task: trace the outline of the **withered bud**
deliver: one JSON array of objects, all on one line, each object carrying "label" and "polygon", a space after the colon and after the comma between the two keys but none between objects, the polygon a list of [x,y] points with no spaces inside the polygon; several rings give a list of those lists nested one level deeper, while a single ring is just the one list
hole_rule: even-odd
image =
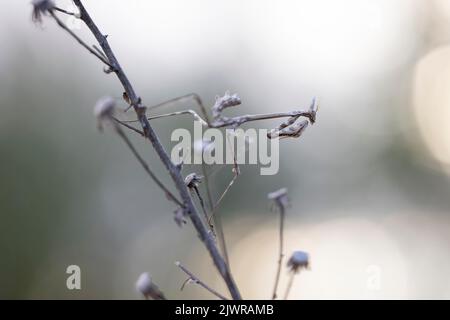
[{"label": "withered bud", "polygon": [[308,126],[309,124],[307,120],[303,120],[290,126],[280,130],[278,134],[280,138],[288,137],[299,138],[303,133]]},{"label": "withered bud", "polygon": [[180,228],[185,224],[187,223],[186,216],[186,212],[184,208],[178,207],[174,212],[174,220],[176,223]]},{"label": "withered bud", "polygon": [[197,173],[192,173],[188,175],[187,175],[185,179],[185,185],[189,188],[197,188],[201,182],[201,181],[203,177],[196,174]]},{"label": "withered bud", "polygon": [[31,4],[33,5],[32,18],[33,22],[37,23],[41,23],[42,21],[42,15],[44,15],[54,8],[55,4],[52,0],[32,0]]},{"label": "withered bud", "polygon": [[213,117],[218,119],[221,115],[221,113],[225,108],[237,106],[241,104],[241,100],[239,96],[236,94],[231,95],[228,91],[227,91],[223,97],[218,96],[216,97],[216,101],[213,107],[212,108]]},{"label": "withered bud", "polygon": [[215,146],[213,141],[205,140],[199,140],[201,139],[194,141],[194,145],[193,148],[195,153],[198,154],[202,155],[205,152],[211,152],[214,148]]},{"label": "withered bud", "polygon": [[131,105],[131,101],[127,93],[128,92],[123,92],[123,95],[122,96],[124,100],[127,104]]},{"label": "withered bud", "polygon": [[301,271],[301,269],[309,269],[309,257],[308,253],[301,251],[295,251],[290,258],[287,263],[287,265],[291,272],[297,273]]},{"label": "withered bud", "polygon": [[280,208],[285,209],[289,206],[289,199],[287,194],[288,192],[286,188],[283,188],[268,194],[268,199],[274,201],[276,205]]},{"label": "withered bud", "polygon": [[316,121],[316,115],[319,108],[319,104],[318,99],[314,98],[312,101],[312,102],[309,109],[310,115],[309,120],[310,118],[311,124],[314,124]]},{"label": "withered bud", "polygon": [[293,117],[287,121],[283,122],[278,128],[274,129],[273,129],[267,133],[267,137],[270,139],[279,138],[281,139],[286,138],[299,138],[303,133],[308,126],[309,124],[307,120],[304,120],[297,123],[291,124]]},{"label": "withered bud", "polygon": [[139,292],[143,294],[146,299],[161,300],[166,300],[165,296],[153,282],[149,273],[142,273],[139,277],[136,283],[136,288]]},{"label": "withered bud", "polygon": [[277,128],[280,130],[289,126],[290,126],[296,122],[298,118],[298,116],[293,116],[289,118],[287,118],[289,119],[281,123],[279,127]]},{"label": "withered bud", "polygon": [[94,108],[94,114],[96,117],[98,122],[98,126],[99,130],[102,130],[102,123],[107,120],[111,120],[113,116],[115,110],[116,104],[115,100],[111,97],[107,96],[98,100]]}]

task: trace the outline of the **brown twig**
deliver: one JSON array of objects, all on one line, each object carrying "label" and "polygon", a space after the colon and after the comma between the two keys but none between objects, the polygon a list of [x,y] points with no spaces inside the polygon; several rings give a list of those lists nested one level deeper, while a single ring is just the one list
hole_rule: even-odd
[{"label": "brown twig", "polygon": [[197,277],[185,267],[178,261],[174,264],[178,267],[185,273],[190,277],[183,283],[182,289],[190,279],[191,280],[195,283],[199,285],[217,297],[222,300],[228,300],[228,299],[218,292],[207,285]]}]

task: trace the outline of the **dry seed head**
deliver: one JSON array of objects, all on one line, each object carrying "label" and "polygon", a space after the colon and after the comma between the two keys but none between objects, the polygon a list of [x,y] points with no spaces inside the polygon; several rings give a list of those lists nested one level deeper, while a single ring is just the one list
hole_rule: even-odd
[{"label": "dry seed head", "polygon": [[49,13],[47,12],[53,9],[55,5],[53,1],[51,0],[32,0],[31,4],[33,5],[32,20],[37,23],[41,23],[42,21],[42,15]]},{"label": "dry seed head", "polygon": [[282,188],[282,189],[276,191],[268,194],[268,198],[269,200],[273,200],[278,207],[284,209],[289,206],[289,203],[288,192],[286,188]]},{"label": "dry seed head", "polygon": [[165,300],[164,294],[160,291],[158,287],[153,283],[151,277],[149,273],[146,272],[141,274],[136,282],[136,289],[148,299],[150,298],[156,300]]},{"label": "dry seed head", "polygon": [[302,121],[294,124],[279,131],[278,135],[283,138],[284,137],[291,137],[296,138],[300,137],[308,126],[308,124],[309,124],[307,120]]},{"label": "dry seed head", "polygon": [[108,121],[112,119],[115,109],[116,103],[114,99],[108,96],[107,96],[98,100],[94,108],[94,115],[96,116],[99,130],[101,131],[103,128],[103,123],[104,121]]},{"label": "dry seed head", "polygon": [[94,115],[100,120],[104,120],[104,119],[112,117],[113,114],[115,109],[116,104],[115,100],[111,97],[107,96],[100,98],[97,102],[94,108]]},{"label": "dry seed head", "polygon": [[219,118],[221,116],[221,112],[226,108],[237,106],[241,104],[242,103],[240,97],[236,94],[231,95],[228,91],[227,91],[223,97],[218,96],[216,97],[216,101],[213,107],[212,108],[213,117],[215,118]]},{"label": "dry seed head", "polygon": [[291,117],[286,121],[281,124],[278,128],[273,129],[267,133],[267,137],[270,139],[281,138],[279,139],[288,138],[299,138],[303,133],[309,124],[307,120],[304,120],[294,124],[296,117]]},{"label": "dry seed head", "polygon": [[174,220],[176,223],[180,228],[185,224],[187,223],[186,216],[186,212],[183,208],[179,207],[174,211]]},{"label": "dry seed head", "polygon": [[309,109],[310,114],[310,118],[311,124],[314,124],[316,120],[316,115],[318,111],[319,107],[319,103],[318,99],[314,98],[312,101],[312,102]]},{"label": "dry seed head", "polygon": [[201,183],[202,177],[196,174],[196,173],[192,173],[188,175],[187,175],[185,179],[185,185],[189,188],[196,188]]},{"label": "dry seed head", "polygon": [[309,257],[308,253],[301,251],[294,251],[292,255],[288,261],[287,265],[291,272],[297,273],[301,271],[301,269],[308,269],[309,267]]}]

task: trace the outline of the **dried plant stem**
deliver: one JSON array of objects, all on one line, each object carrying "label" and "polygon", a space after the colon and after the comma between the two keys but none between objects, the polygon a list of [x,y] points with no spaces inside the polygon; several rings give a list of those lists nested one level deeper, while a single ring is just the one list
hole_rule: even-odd
[{"label": "dried plant stem", "polygon": [[129,125],[125,122],[118,119],[114,117],[113,116],[113,120],[119,124],[127,128],[145,137],[145,136],[144,132],[130,125]]},{"label": "dried plant stem", "polygon": [[156,176],[145,161],[140,155],[129,139],[120,127],[116,126],[115,128],[117,133],[126,144],[136,158],[139,162],[146,172],[153,180],[165,193],[169,199],[173,201],[177,204],[181,206],[183,206],[182,202],[177,199],[172,193]]},{"label": "dried plant stem", "polygon": [[179,262],[174,263],[185,273],[189,276],[189,279],[183,284],[183,288],[187,281],[191,280],[205,289],[217,297],[222,300],[228,300],[228,299],[207,285],[197,277]]},{"label": "dried plant stem", "polygon": [[291,111],[293,112],[276,113],[260,114],[250,115],[246,115],[228,118],[229,117],[221,117],[217,119],[212,123],[211,122],[211,127],[215,128],[230,127],[236,127],[248,122],[281,118],[302,117],[306,117],[313,123],[315,122],[314,115],[313,111]]},{"label": "dried plant stem", "polygon": [[148,110],[153,110],[161,107],[168,106],[173,103],[181,101],[186,99],[193,100],[197,105],[200,109],[202,113],[205,118],[205,121],[209,124],[210,123],[208,115],[205,107],[201,99],[198,94],[194,93],[190,93],[192,94],[189,94],[174,98],[163,102],[153,106],[149,107]]},{"label": "dried plant stem", "polygon": [[64,14],[72,16],[76,16],[76,14],[72,12],[70,12],[61,8],[55,6],[54,8],[53,6],[53,10],[60,12]]},{"label": "dried plant stem", "polygon": [[[213,208],[209,219],[210,222],[214,217],[218,207],[222,201],[237,179],[240,174],[240,170],[238,165],[237,162],[236,155],[234,151],[234,150],[229,150],[232,152],[233,156],[233,177],[219,198]],[[230,149],[231,149],[231,145],[232,145],[229,139],[229,137],[227,137],[227,138],[229,142]]]},{"label": "dried plant stem", "polygon": [[[195,111],[191,110],[183,110],[185,111],[180,111],[171,113],[153,116],[146,118],[149,120],[153,120],[155,119],[167,117],[180,115],[187,114],[192,115],[196,121],[200,121],[202,125],[208,126],[208,123],[199,116]],[[129,121],[132,122],[137,122],[135,121]]]},{"label": "dried plant stem", "polygon": [[204,178],[207,195],[208,203],[210,210],[210,214],[208,219],[207,217],[208,223],[209,223],[215,226],[216,231],[217,229],[217,234],[219,241],[219,245],[225,260],[229,268],[231,268],[226,242],[225,235],[222,222],[220,215],[213,216],[213,209],[214,207],[212,194],[209,181],[209,177],[208,173],[206,169],[206,164],[202,162],[202,171]]},{"label": "dried plant stem", "polygon": [[285,209],[283,206],[279,206],[280,214],[280,218],[279,239],[279,253],[278,264],[275,278],[275,282],[272,297],[273,300],[277,298],[277,293],[280,276],[282,267],[282,263],[284,255],[284,227],[285,213]]},{"label": "dried plant stem", "polygon": [[184,206],[189,215],[190,220],[197,231],[200,239],[204,244],[208,251],[217,269],[224,280],[233,299],[241,300],[241,296],[227,265],[216,246],[215,241],[202,220],[200,215],[196,209],[188,189],[185,184],[179,167],[172,162],[168,153],[164,148],[154,130],[147,119],[146,114],[146,109],[142,104],[141,100],[136,93],[128,78],[120,65],[107,40],[107,37],[102,34],[88,13],[80,0],[74,0],[75,5],[79,8],[81,20],[85,23],[99,43],[110,63],[112,71],[116,74],[123,86],[126,93],[130,100],[131,104],[135,111],[145,135],[147,137],[169,173],[183,201]]},{"label": "dried plant stem", "polygon": [[224,198],[225,196],[231,188],[238,177],[238,174],[234,174],[232,179],[227,186],[217,201],[213,208],[209,218],[209,223],[215,217],[217,210],[220,204]]},{"label": "dried plant stem", "polygon": [[193,187],[193,189],[199,201],[200,205],[202,209],[203,215],[204,213],[205,222],[207,222],[210,230],[214,236],[216,236],[213,223],[210,222],[208,218],[208,213],[202,196],[201,195],[199,190],[198,187]]},{"label": "dried plant stem", "polygon": [[289,295],[292,288],[293,283],[296,275],[294,272],[291,272],[288,284],[286,288],[285,294],[284,296],[284,300],[287,300]]},{"label": "dried plant stem", "polygon": [[92,54],[98,58],[101,61],[112,69],[114,69],[111,63],[101,55],[88,45],[79,37],[59,19],[57,15],[51,10],[50,9],[50,13],[59,26],[69,33],[77,42],[85,48]]}]

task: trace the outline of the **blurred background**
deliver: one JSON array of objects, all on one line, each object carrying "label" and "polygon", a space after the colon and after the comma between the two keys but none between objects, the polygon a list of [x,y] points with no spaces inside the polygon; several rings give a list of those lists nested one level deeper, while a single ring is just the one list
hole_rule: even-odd
[{"label": "blurred background", "polygon": [[[450,0],[360,0],[278,1],[272,0],[190,1],[97,0],[84,3],[109,40],[139,94],[148,105],[196,91],[210,107],[216,95],[229,90],[240,94],[244,105],[229,112],[235,114],[287,111],[307,107],[314,96],[321,98],[317,124],[307,130],[302,138],[280,142],[280,173],[275,176],[260,176],[258,166],[241,166],[242,173],[220,208],[230,252],[232,270],[245,298],[264,299],[270,297],[276,268],[278,215],[270,210],[267,193],[287,186],[292,205],[287,214],[286,254],[299,249],[310,253],[311,270],[302,272],[293,285],[291,299],[380,299],[450,298],[450,92]],[[0,207],[0,298],[113,299],[140,299],[134,285],[139,274],[147,270],[169,298],[212,298],[208,293],[192,284],[179,292],[185,277],[173,263],[179,260],[206,282],[226,294],[225,288],[190,223],[180,230],[173,220],[174,206],[168,202],[111,129],[99,134],[92,109],[99,96],[110,95],[120,99],[123,90],[114,75],[105,75],[99,62],[76,43],[49,18],[41,25],[32,24],[30,0],[5,2],[0,14]],[[153,124],[168,149],[172,146],[170,135],[174,128],[193,126],[189,117],[154,120]],[[138,137],[131,137],[160,178],[171,184],[151,147]],[[212,178],[216,199],[232,177],[230,166],[223,166]],[[82,290],[66,289],[66,267],[80,265]],[[86,29],[76,20],[62,17],[89,44],[95,41]],[[186,101],[160,112],[176,111],[194,106]],[[71,1],[57,0],[58,7],[71,10]],[[278,122],[268,121],[256,124],[263,128],[273,128]],[[289,276],[284,269],[281,284],[283,290]],[[199,169],[186,167],[185,174]]]}]

